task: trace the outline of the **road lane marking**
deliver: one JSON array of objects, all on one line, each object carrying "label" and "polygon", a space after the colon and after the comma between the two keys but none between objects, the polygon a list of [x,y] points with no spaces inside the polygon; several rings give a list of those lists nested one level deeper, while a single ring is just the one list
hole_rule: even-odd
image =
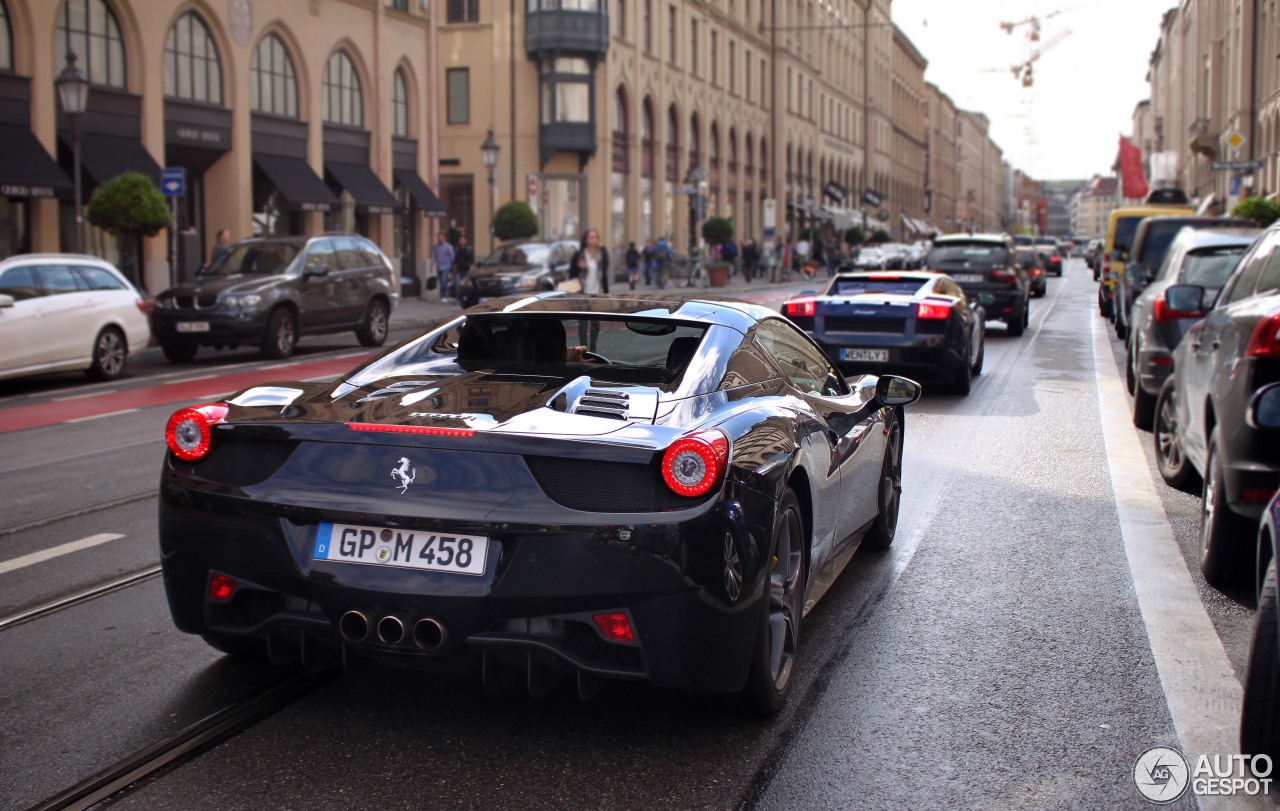
[{"label": "road lane marking", "polygon": [[193,382],[211,379],[221,376],[218,374],[209,374],[201,376],[182,378],[183,379],[165,381],[161,385],[180,385]]},{"label": "road lane marking", "polygon": [[[1089,307],[1096,380],[1105,449],[1123,541],[1138,602],[1167,703],[1185,757],[1194,765],[1200,755],[1228,755],[1238,752],[1238,724],[1243,692],[1199,595],[1156,489],[1149,463],[1131,421],[1129,404],[1119,379],[1108,338]],[[1201,809],[1238,808],[1249,801],[1244,797],[1197,796]]]},{"label": "road lane marking", "polygon": [[106,389],[108,390],[99,390],[80,394],[49,398],[53,402],[67,402],[82,399],[117,394],[119,390]]},{"label": "road lane marking", "polygon": [[99,414],[95,414],[64,421],[69,424],[79,423],[137,412],[140,408],[131,408]]},{"label": "road lane marking", "polygon": [[0,575],[14,571],[72,553],[110,542],[126,537],[122,534],[106,533],[100,533],[78,540],[22,556],[6,561],[0,562]]}]

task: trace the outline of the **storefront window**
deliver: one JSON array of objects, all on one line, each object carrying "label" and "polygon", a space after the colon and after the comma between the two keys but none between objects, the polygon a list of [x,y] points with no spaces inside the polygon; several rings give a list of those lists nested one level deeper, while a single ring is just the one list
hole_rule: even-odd
[{"label": "storefront window", "polygon": [[179,18],[171,29],[166,41],[164,61],[164,77],[165,95],[169,97],[221,105],[223,101],[221,68],[219,56],[215,42],[201,17],[196,12],[186,12]]},{"label": "storefront window", "polygon": [[12,32],[7,8],[4,2],[0,0],[0,70],[11,71],[13,67],[12,48]]},{"label": "storefront window", "polygon": [[265,113],[292,118],[298,118],[298,92],[294,65],[283,42],[275,34],[269,34],[260,41],[253,54],[250,70],[251,109],[255,112]]},{"label": "storefront window", "polygon": [[627,237],[626,232],[626,200],[627,186],[625,174],[614,172],[611,176],[611,218],[609,239],[614,246],[625,246]]},{"label": "storefront window", "polygon": [[645,177],[640,180],[640,210],[641,220],[640,224],[641,240],[646,243],[653,235],[653,190],[654,182],[652,178]]},{"label": "storefront window", "polygon": [[55,50],[55,70],[60,71],[65,64],[68,51],[76,53],[79,69],[84,70],[93,84],[119,88],[126,88],[126,66],[124,48],[116,16],[105,0],[66,0],[58,16]]},{"label": "storefront window", "polygon": [[360,128],[364,127],[363,108],[363,97],[359,79],[352,61],[344,51],[337,51],[327,61],[323,79],[323,117],[326,122]]},{"label": "storefront window", "polygon": [[27,201],[0,197],[0,260],[29,251],[28,210]]}]

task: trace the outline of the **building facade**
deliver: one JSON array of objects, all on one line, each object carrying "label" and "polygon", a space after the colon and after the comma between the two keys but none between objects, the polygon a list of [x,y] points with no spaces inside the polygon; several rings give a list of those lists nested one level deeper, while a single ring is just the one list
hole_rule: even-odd
[{"label": "building facade", "polygon": [[889,189],[889,200],[895,200],[897,234],[905,239],[915,239],[925,236],[918,224],[926,221],[925,186],[927,151],[925,108],[926,92],[924,78],[927,61],[901,30],[894,26],[892,73],[892,173]]},{"label": "building facade", "polygon": [[960,110],[957,114],[956,142],[957,146],[956,171],[958,180],[957,197],[957,229],[978,232],[994,232],[1002,229],[1003,186],[1002,151],[989,137],[989,121],[983,113]]},{"label": "building facade", "polygon": [[1116,177],[1095,176],[1076,192],[1072,201],[1071,226],[1073,235],[1084,238],[1097,239],[1105,238],[1110,214],[1117,206],[1118,184]]},{"label": "building facade", "polygon": [[956,162],[957,150],[956,134],[957,120],[957,110],[951,98],[936,85],[929,82],[926,87],[926,102],[925,106],[927,161],[926,202],[927,221],[935,228],[945,233],[956,230],[957,182]]},{"label": "building facade", "polygon": [[[178,240],[165,233],[144,242],[141,256],[130,255],[126,243],[87,226],[87,250],[114,261],[152,293],[194,271],[223,227],[237,239],[263,233],[307,234],[324,230],[355,230],[372,238],[406,270],[420,268],[430,239],[427,215],[444,213],[426,180],[434,176],[436,107],[432,93],[437,58],[432,21],[415,6],[341,0],[225,0],[0,0],[0,100],[9,114],[0,134],[0,152],[10,155],[0,179],[0,253],[69,250],[75,245],[75,214],[70,195],[75,135],[58,105],[54,82],[72,53],[90,81],[89,107],[80,124],[84,197],[123,171],[139,171],[158,181],[161,167],[185,169],[186,193],[176,201]],[[31,184],[13,154],[40,165],[50,182]]]}]

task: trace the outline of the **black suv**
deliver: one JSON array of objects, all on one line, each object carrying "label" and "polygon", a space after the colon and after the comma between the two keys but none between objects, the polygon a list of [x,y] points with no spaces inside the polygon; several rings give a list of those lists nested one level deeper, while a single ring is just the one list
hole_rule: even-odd
[{"label": "black suv", "polygon": [[354,331],[363,346],[381,346],[386,340],[391,312],[399,298],[390,261],[373,242],[357,235],[258,238],[237,242],[188,284],[166,290],[156,297],[151,328],[167,359],[176,362],[191,361],[201,346],[229,347],[256,344],[267,358],[279,359],[291,356],[300,335]]},{"label": "black suv", "polygon": [[516,240],[499,244],[490,254],[478,263],[459,281],[459,291],[462,307],[470,307],[486,299],[523,293],[531,293],[554,290],[559,283],[567,279],[571,260],[580,245],[574,240],[538,241]]},{"label": "black suv", "polygon": [[1004,321],[1009,336],[1021,336],[1029,323],[1030,282],[1027,273],[1018,265],[1013,242],[1009,237],[1000,235],[952,235],[937,238],[928,254],[925,266],[932,271],[947,274],[958,283],[968,297],[983,302],[988,318]]}]

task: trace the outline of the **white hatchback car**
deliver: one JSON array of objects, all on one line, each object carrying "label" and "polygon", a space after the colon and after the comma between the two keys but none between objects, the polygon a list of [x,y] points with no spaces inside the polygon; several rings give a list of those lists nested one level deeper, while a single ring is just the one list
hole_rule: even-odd
[{"label": "white hatchback car", "polygon": [[128,354],[147,347],[151,329],[141,295],[112,264],[92,256],[26,253],[0,261],[0,379],[82,368],[90,377],[106,381],[122,375]]}]

